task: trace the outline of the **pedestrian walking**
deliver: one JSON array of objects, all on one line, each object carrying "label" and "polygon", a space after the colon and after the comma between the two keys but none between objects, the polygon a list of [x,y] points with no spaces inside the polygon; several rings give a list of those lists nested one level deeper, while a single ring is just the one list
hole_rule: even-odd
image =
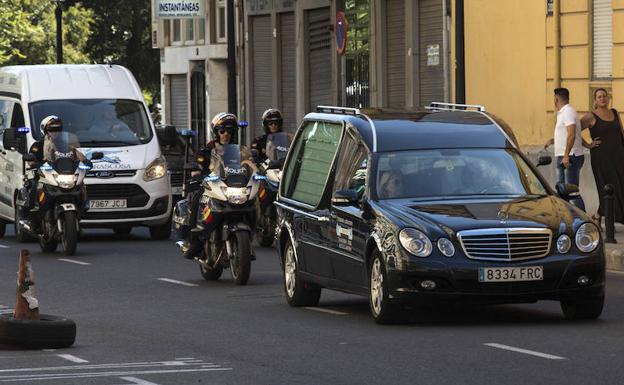
[{"label": "pedestrian walking", "polygon": [[[580,176],[580,171],[584,162],[583,145],[583,141],[581,137],[581,126],[580,119],[576,111],[569,103],[569,90],[565,88],[556,88],[554,91],[554,102],[557,113],[556,123],[554,133],[554,137],[546,142],[544,146],[545,149],[549,146],[554,143],[554,153],[556,159],[558,178],[559,183],[573,184],[579,186]],[[585,204],[580,194],[569,201],[583,210],[585,210]]]},{"label": "pedestrian walking", "polygon": [[590,148],[591,164],[600,201],[598,211],[592,218],[600,225],[603,216],[604,188],[608,183],[614,186],[614,220],[624,224],[624,130],[618,112],[609,106],[610,99],[607,90],[603,88],[598,88],[593,92],[594,106],[593,111],[584,115],[581,120],[582,129],[588,128],[592,139],[592,144]]}]

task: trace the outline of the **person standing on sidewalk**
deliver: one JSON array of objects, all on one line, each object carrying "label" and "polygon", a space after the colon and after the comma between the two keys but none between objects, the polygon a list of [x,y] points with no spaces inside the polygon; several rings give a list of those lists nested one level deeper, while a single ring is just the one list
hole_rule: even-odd
[{"label": "person standing on sidewalk", "polygon": [[[549,146],[554,143],[554,153],[556,159],[558,178],[558,182],[569,184],[573,184],[579,186],[580,176],[580,171],[584,163],[583,142],[581,135],[581,126],[580,119],[576,111],[569,103],[569,90],[565,88],[557,88],[553,91],[555,96],[554,102],[557,113],[556,123],[554,133],[554,138],[547,141],[544,146],[545,149]],[[581,209],[585,211],[585,205],[582,197],[579,195],[569,201]]]},{"label": "person standing on sidewalk", "polygon": [[601,223],[603,214],[604,188],[608,183],[614,186],[614,218],[616,222],[624,223],[624,128],[621,123],[618,112],[614,109],[609,107],[609,96],[605,88],[597,88],[594,92],[594,110],[582,116],[581,123],[583,129],[588,128],[595,144],[591,149],[591,165],[595,180],[600,203],[597,214],[592,217],[597,223]]}]

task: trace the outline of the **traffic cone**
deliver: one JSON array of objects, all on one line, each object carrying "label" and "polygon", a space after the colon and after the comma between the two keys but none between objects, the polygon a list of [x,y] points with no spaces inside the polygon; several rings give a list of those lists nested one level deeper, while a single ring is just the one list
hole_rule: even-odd
[{"label": "traffic cone", "polygon": [[17,275],[17,284],[16,303],[14,311],[13,318],[17,319],[40,320],[38,300],[35,298],[34,281],[34,274],[30,254],[27,249],[23,249],[20,254],[19,261],[19,265]]}]

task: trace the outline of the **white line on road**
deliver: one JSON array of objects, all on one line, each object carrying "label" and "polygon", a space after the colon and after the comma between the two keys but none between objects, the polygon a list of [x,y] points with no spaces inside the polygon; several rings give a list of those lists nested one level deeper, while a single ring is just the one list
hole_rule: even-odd
[{"label": "white line on road", "polygon": [[60,261],[77,264],[80,265],[90,265],[90,263],[79,261],[74,260],[70,259],[62,258],[57,259]]},{"label": "white line on road", "polygon": [[166,374],[187,373],[198,372],[221,371],[229,371],[233,368],[201,368],[177,370],[154,370],[136,371],[104,372],[82,373],[52,374],[28,375],[0,376],[0,381],[5,382],[29,381],[42,380],[52,380],[65,379],[86,378],[109,377],[115,377],[131,375],[152,374]]},{"label": "white line on road", "polygon": [[0,243],[0,248],[7,249],[11,247],[1,244]]},{"label": "white line on road", "polygon": [[334,315],[339,315],[343,316],[344,315],[348,315],[349,313],[339,311],[328,309],[316,307],[302,307],[305,309],[320,312],[326,313]]},{"label": "white line on road", "polygon": [[548,359],[557,360],[562,360],[567,358],[544,353],[523,349],[506,345],[495,343],[485,343],[484,345],[491,347],[496,348],[512,351],[516,352],[535,356]]},{"label": "white line on road", "polygon": [[158,385],[158,384],[133,377],[121,377],[122,380],[129,381],[133,384],[140,385]]},{"label": "white line on road", "polygon": [[175,280],[167,278],[158,278],[158,280],[165,282],[177,284],[186,286],[193,287],[199,286],[199,285],[191,283]]},{"label": "white line on road", "polygon": [[72,362],[79,363],[87,363],[90,361],[85,360],[70,354],[57,354],[58,357],[65,359]]}]

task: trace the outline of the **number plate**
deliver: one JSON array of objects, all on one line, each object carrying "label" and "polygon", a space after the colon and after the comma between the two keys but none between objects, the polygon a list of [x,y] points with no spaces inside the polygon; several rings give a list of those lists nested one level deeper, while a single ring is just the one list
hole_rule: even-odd
[{"label": "number plate", "polygon": [[486,268],[479,268],[479,282],[503,282],[526,281],[536,281],[543,280],[543,266],[528,266],[526,267],[508,267]]},{"label": "number plate", "polygon": [[97,209],[110,209],[127,208],[127,199],[117,199],[115,200],[90,200],[90,208]]}]

